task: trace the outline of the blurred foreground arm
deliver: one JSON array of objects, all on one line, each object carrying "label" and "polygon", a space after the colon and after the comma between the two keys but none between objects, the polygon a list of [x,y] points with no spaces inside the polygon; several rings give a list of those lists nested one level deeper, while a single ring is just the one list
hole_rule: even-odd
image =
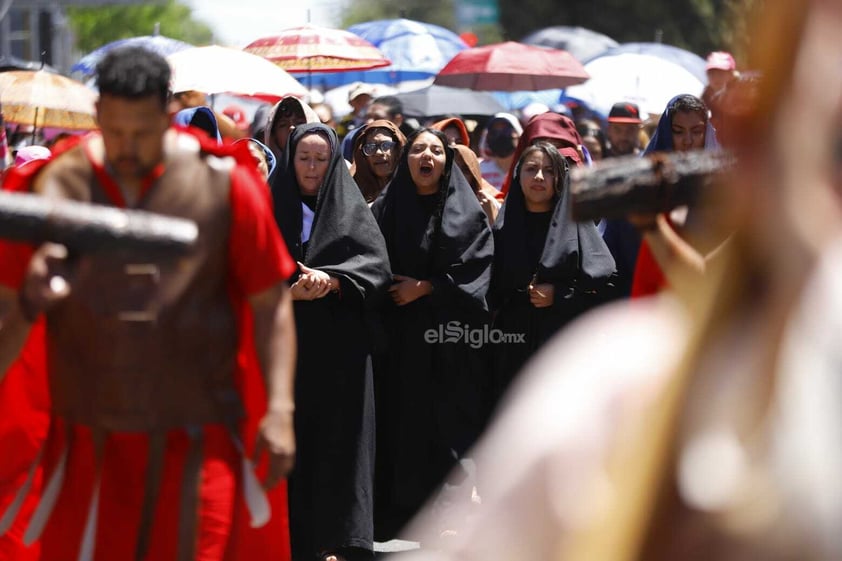
[{"label": "blurred foreground arm", "polygon": [[295,458],[295,440],[293,428],[294,398],[294,382],[296,358],[296,339],[291,294],[285,283],[281,283],[248,298],[253,311],[255,344],[265,382],[268,403],[266,414],[260,422],[255,450],[255,462],[265,451],[269,456],[269,471],[264,485],[268,488],[273,487],[293,469]]},{"label": "blurred foreground arm", "polygon": [[67,248],[59,244],[45,243],[32,256],[20,291],[0,284],[0,380],[21,351],[28,336],[32,324],[38,316],[68,296],[70,292],[73,274],[73,263],[69,261]]}]

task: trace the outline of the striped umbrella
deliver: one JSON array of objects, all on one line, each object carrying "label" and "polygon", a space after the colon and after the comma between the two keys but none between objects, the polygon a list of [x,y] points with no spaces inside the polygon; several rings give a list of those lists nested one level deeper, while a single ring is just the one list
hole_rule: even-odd
[{"label": "striped umbrella", "polygon": [[344,30],[306,25],[283,30],[280,34],[255,40],[244,48],[245,51],[264,57],[289,72],[305,73],[310,72],[336,72],[352,70],[363,70],[387,66],[391,62],[374,45],[354,34]]}]

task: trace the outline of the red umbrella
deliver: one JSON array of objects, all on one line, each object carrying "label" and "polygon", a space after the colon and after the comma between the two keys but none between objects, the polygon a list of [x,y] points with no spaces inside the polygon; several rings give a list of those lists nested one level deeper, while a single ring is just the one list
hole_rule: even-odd
[{"label": "red umbrella", "polygon": [[585,82],[589,77],[582,64],[566,51],[512,42],[503,42],[464,50],[456,54],[440,72],[435,79],[435,84],[478,90],[505,91],[533,91],[562,88]]},{"label": "red umbrella", "polygon": [[334,72],[356,70],[364,70],[386,66],[391,63],[374,45],[354,34],[343,30],[307,25],[283,30],[279,35],[257,39],[245,47],[245,51],[261,56],[273,62],[288,72]]}]

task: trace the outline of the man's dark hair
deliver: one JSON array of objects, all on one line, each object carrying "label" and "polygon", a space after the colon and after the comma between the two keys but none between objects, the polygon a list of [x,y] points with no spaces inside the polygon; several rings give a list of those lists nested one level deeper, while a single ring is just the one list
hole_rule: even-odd
[{"label": "man's dark hair", "polygon": [[382,96],[373,100],[371,104],[375,104],[382,105],[388,108],[389,117],[392,118],[403,114],[403,108],[402,103],[396,96]]},{"label": "man's dark hair", "polygon": [[138,99],[156,95],[161,104],[165,109],[168,101],[171,72],[169,65],[165,59],[159,55],[141,47],[121,47],[110,51],[96,66],[96,84],[101,94],[105,94],[132,99]]}]

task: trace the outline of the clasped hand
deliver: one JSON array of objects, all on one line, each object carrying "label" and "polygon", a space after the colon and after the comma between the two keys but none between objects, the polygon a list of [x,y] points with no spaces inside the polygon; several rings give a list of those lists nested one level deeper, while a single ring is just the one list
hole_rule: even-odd
[{"label": "clasped hand", "polygon": [[322,298],[333,290],[337,290],[339,285],[337,280],[332,278],[325,272],[310,268],[299,262],[298,264],[301,271],[299,278],[292,286],[291,291],[294,300],[313,300]]},{"label": "clasped hand", "polygon": [[431,291],[431,284],[427,281],[421,281],[414,278],[401,275],[393,275],[394,284],[389,288],[389,292],[394,303],[400,306],[408,304],[430,293]]},{"label": "clasped hand", "polygon": [[543,283],[541,284],[530,284],[528,292],[530,301],[534,307],[539,308],[550,307],[554,301],[554,285],[550,283]]}]

